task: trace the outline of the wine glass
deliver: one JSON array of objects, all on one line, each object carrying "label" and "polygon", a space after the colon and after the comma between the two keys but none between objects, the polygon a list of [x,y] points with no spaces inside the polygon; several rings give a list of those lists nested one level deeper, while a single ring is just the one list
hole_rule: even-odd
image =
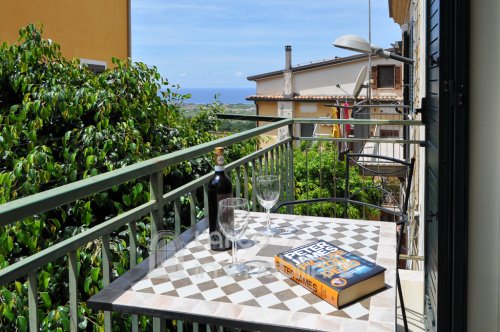
[{"label": "wine glass", "polygon": [[248,200],[243,198],[227,198],[219,201],[218,216],[218,224],[223,234],[232,241],[232,263],[224,267],[224,270],[230,275],[236,275],[244,273],[248,271],[248,267],[244,264],[237,262],[237,242],[241,237],[245,231],[248,224],[249,216],[249,207]]},{"label": "wine glass", "polygon": [[267,226],[258,229],[259,233],[265,235],[272,236],[281,233],[288,232],[289,230],[279,227],[271,227],[270,215],[270,211],[272,207],[276,204],[279,198],[280,192],[280,181],[278,176],[274,175],[261,175],[256,178],[256,191],[258,200],[261,206],[266,209],[267,215]]}]

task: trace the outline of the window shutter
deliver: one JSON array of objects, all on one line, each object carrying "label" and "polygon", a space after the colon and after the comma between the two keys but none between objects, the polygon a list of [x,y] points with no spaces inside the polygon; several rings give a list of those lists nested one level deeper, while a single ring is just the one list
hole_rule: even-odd
[{"label": "window shutter", "polygon": [[400,66],[395,66],[395,81],[394,79],[395,85],[395,89],[400,89],[402,86],[402,67]]},{"label": "window shutter", "polygon": [[370,82],[372,90],[373,89],[377,89],[377,81],[378,83],[377,72],[378,74],[377,66],[372,66],[371,71],[372,69],[371,78],[372,82]]}]

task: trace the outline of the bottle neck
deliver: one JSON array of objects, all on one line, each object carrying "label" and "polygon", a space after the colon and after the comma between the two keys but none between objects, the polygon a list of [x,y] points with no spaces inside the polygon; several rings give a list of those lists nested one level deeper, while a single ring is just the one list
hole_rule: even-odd
[{"label": "bottle neck", "polygon": [[220,166],[216,165],[215,168],[215,172],[224,172],[225,168],[224,166]]}]

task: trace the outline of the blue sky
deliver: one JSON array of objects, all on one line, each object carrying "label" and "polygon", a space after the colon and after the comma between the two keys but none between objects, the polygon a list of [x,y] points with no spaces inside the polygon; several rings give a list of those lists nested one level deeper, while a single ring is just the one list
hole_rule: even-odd
[{"label": "blue sky", "polygon": [[[172,83],[185,88],[202,87],[214,88],[229,87],[254,87],[256,83],[246,80],[247,76],[283,69],[284,65],[284,45],[292,45],[292,65],[354,54],[331,46],[335,39],[346,34],[358,34],[368,40],[368,0],[323,0],[319,1],[275,0],[132,0],[132,59],[159,68],[160,73]],[[388,0],[371,0],[372,34],[372,43],[382,47],[390,47],[391,43],[401,39],[400,27],[388,16]]]}]

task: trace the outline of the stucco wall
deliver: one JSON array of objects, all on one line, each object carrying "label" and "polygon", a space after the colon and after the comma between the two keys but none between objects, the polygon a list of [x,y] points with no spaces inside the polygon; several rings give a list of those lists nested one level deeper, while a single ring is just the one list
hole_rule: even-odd
[{"label": "stucco wall", "polygon": [[425,84],[426,58],[425,54],[426,36],[426,23],[425,19],[426,15],[425,13],[426,7],[425,1],[421,0],[417,0],[412,2],[410,11],[411,19],[413,22],[413,45],[414,45],[412,57],[415,61],[413,67],[415,73],[413,76],[413,101],[415,108],[420,108],[422,99],[425,95]]},{"label": "stucco wall", "polygon": [[[354,84],[360,71],[363,66],[368,64],[367,60],[363,61],[356,61],[328,67],[323,67],[304,71],[294,72],[294,82],[293,91],[301,95],[345,95],[345,89],[350,95],[354,88]],[[402,89],[373,89],[372,96],[383,96],[402,97]],[[397,61],[384,59],[377,57],[372,57],[372,66],[393,64],[400,65]],[[366,97],[366,89],[363,89],[361,95]],[[342,89],[335,86],[339,83]],[[368,78],[368,72],[365,80],[365,82]]]},{"label": "stucco wall", "polygon": [[470,136],[469,189],[469,244],[468,271],[468,300],[467,331],[500,331],[500,137],[500,112],[498,112],[498,94],[500,90],[500,67],[497,62],[500,57],[500,22],[499,18],[500,2],[488,0],[471,1],[470,44],[470,123],[469,132]]},{"label": "stucco wall", "polygon": [[[292,88],[294,93],[305,96],[330,95],[346,95],[346,90],[349,95],[353,93],[354,84],[361,69],[364,65],[368,65],[368,60],[355,61],[324,67],[307,70],[293,72],[292,81],[293,79]],[[284,87],[284,79],[282,75],[267,78],[256,81],[256,93],[259,95],[282,95]],[[372,96],[402,97],[402,89],[373,89]],[[401,65],[401,63],[391,59],[383,59],[376,56],[372,58],[372,66],[381,65]],[[366,88],[361,91],[361,96],[367,96]],[[368,79],[368,72],[365,79],[366,83]],[[341,88],[337,88],[336,84],[340,84]]]},{"label": "stucco wall", "polygon": [[0,42],[6,41],[10,43],[18,42],[19,37],[18,30],[30,23],[43,23],[43,38],[49,38],[61,45],[61,51],[66,58],[81,58],[104,61],[110,66],[112,56],[123,59],[129,57],[129,29],[128,0],[93,0],[79,1],[57,0],[44,1],[40,0],[10,1],[2,1],[0,12]]},{"label": "stucco wall", "polygon": [[283,94],[284,86],[284,80],[283,76],[276,76],[274,77],[268,78],[257,81],[256,88],[256,94],[259,95],[281,95]]},{"label": "stucco wall", "polygon": [[[418,109],[422,107],[422,100],[425,96],[426,66],[426,58],[425,54],[426,50],[426,2],[423,0],[415,0],[410,3],[407,26],[411,31],[411,35],[413,47],[411,58],[415,60],[414,64],[412,67],[413,72],[411,84],[413,88],[412,95],[413,110]],[[417,255],[424,255],[425,251],[425,231],[424,227],[425,195],[425,171],[426,164],[424,148],[417,145],[413,145],[410,152],[411,156],[415,157],[417,165],[414,172],[413,201],[414,210],[419,216],[418,242],[416,245],[417,250],[410,253]],[[410,129],[410,139],[421,140],[425,140],[425,127],[414,127]],[[417,264],[420,269],[424,268],[422,262],[412,262],[412,264]],[[421,114],[414,115],[414,119],[421,120]],[[412,246],[412,251],[416,247]]]},{"label": "stucco wall", "polygon": [[[295,117],[300,118],[315,118],[324,117],[331,118],[331,107],[326,106],[322,103],[300,102],[302,103],[296,103],[295,110]],[[324,125],[318,125],[316,128],[316,134],[323,134],[323,135],[332,133],[332,127]]]},{"label": "stucco wall", "polygon": [[[263,116],[277,116],[277,102],[258,101],[257,103],[258,115]],[[266,147],[276,142],[277,140],[278,130],[276,129],[261,135],[265,140],[261,146],[262,147]],[[269,122],[258,122],[258,127],[266,124]]]}]

